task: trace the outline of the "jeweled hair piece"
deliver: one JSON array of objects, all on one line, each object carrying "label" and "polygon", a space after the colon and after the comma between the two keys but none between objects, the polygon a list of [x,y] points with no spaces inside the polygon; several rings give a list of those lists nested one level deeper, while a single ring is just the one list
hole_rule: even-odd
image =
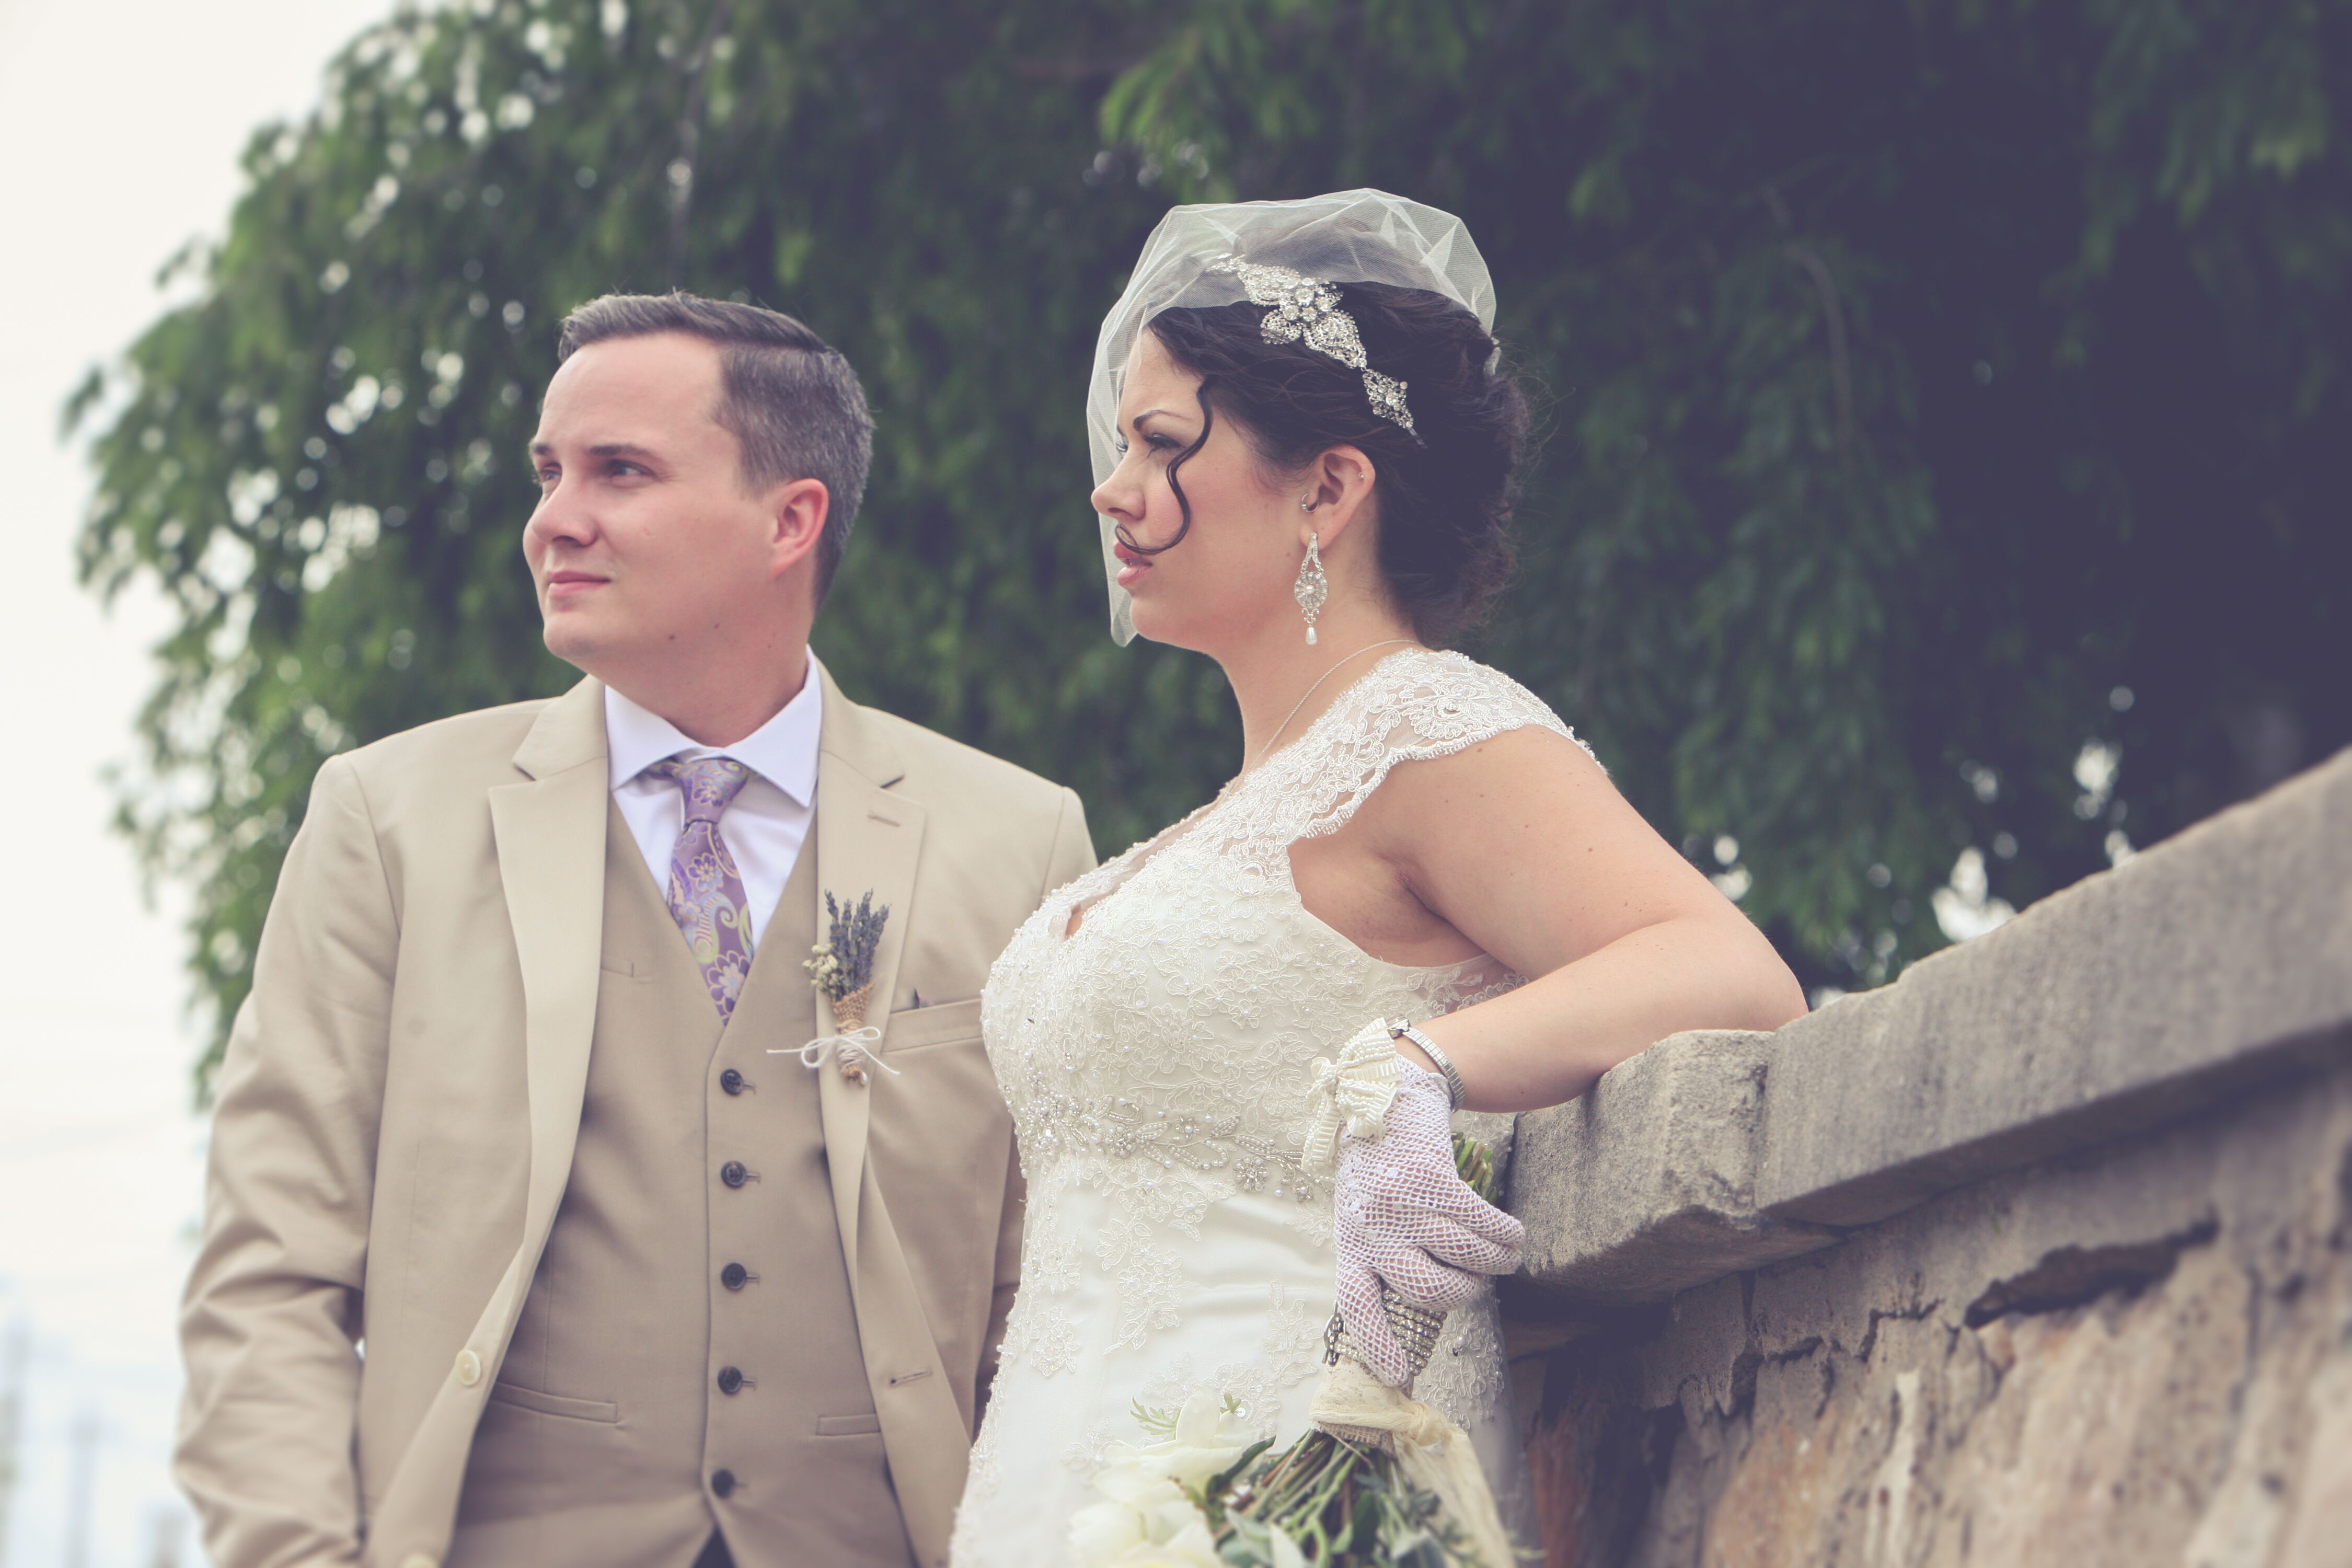
[{"label": "jeweled hair piece", "polygon": [[[1464,224],[1448,213],[1378,190],[1358,189],[1290,201],[1181,205],[1171,210],[1149,237],[1119,300],[1106,318],[1098,339],[1087,406],[1087,424],[1096,484],[1107,479],[1118,462],[1119,404],[1128,355],[1151,318],[1172,307],[1209,308],[1249,302],[1268,308],[1261,328],[1270,342],[1301,342],[1360,372],[1373,411],[1420,438],[1405,397],[1406,384],[1369,365],[1355,317],[1344,308],[1344,289],[1352,284],[1374,283],[1435,293],[1466,309],[1492,333],[1496,302],[1489,272]],[[1128,593],[1118,585],[1114,521],[1099,518],[1112,636],[1122,645],[1134,637]]]},{"label": "jeweled hair piece", "polygon": [[1252,302],[1273,307],[1260,325],[1265,342],[1276,344],[1300,342],[1360,373],[1372,410],[1418,437],[1405,396],[1407,383],[1370,369],[1356,321],[1342,306],[1340,290],[1334,285],[1279,265],[1252,263],[1230,254],[1210,262],[1208,271],[1239,277]]}]

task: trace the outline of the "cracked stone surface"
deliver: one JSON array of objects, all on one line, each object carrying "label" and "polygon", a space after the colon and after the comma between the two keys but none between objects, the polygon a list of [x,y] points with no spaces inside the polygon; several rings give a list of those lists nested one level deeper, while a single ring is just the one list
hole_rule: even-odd
[{"label": "cracked stone surface", "polygon": [[1510,1205],[1528,1231],[1525,1274],[1563,1301],[1590,1304],[1651,1301],[1722,1273],[1813,1249],[1835,1240],[1836,1232],[1759,1213],[1756,1184],[1769,1034],[1724,1031],[1686,1033],[1664,1040],[1610,1072],[1590,1096],[1519,1120]]},{"label": "cracked stone surface", "polygon": [[1528,1361],[1531,1450],[1545,1512],[1547,1562],[1558,1568],[1772,1568],[1807,1564],[2326,1568],[2352,1563],[2352,1066],[2275,1084],[2215,1114],[2085,1157],[2030,1167],[1932,1201],[1824,1250],[1686,1290],[1645,1321],[1619,1321]]}]

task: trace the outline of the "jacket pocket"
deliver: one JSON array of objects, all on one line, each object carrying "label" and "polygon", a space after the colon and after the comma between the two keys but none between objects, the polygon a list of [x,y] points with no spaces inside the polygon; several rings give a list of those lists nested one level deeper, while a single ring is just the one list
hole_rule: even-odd
[{"label": "jacket pocket", "polygon": [[973,998],[895,1011],[886,1017],[881,1049],[887,1053],[916,1049],[929,1046],[966,1042],[981,1037],[981,998]]},{"label": "jacket pocket", "polygon": [[572,1398],[538,1392],[502,1381],[494,1384],[489,1399],[491,1403],[509,1405],[541,1415],[609,1424],[617,1423],[620,1415],[615,1403]]},{"label": "jacket pocket", "polygon": [[879,1434],[881,1427],[877,1412],[845,1415],[820,1416],[816,1418],[815,1432],[818,1436],[834,1436]]}]

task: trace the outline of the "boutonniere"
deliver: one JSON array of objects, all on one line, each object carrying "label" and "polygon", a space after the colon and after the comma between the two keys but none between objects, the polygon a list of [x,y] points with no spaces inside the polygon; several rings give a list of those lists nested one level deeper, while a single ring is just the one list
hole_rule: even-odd
[{"label": "boutonniere", "polygon": [[881,1028],[865,1024],[873,989],[873,966],[889,911],[888,906],[875,907],[870,890],[852,905],[845,905],[829,890],[824,896],[829,923],[825,939],[815,944],[804,963],[814,988],[828,1001],[839,1032],[814,1039],[794,1051],[810,1069],[820,1068],[829,1058],[836,1062],[844,1077],[855,1081],[866,1081],[867,1063],[897,1075],[873,1050],[882,1037]]}]

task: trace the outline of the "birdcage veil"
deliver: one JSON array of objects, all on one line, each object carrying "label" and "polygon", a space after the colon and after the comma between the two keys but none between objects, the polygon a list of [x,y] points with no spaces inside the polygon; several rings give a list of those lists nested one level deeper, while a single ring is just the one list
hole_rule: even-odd
[{"label": "birdcage veil", "polygon": [[[1233,257],[1259,268],[1288,268],[1307,279],[1340,286],[1369,281],[1437,293],[1468,309],[1491,333],[1495,296],[1487,268],[1462,221],[1440,210],[1377,190],[1359,189],[1291,201],[1187,205],[1172,208],[1149,237],[1125,291],[1102,325],[1088,393],[1087,425],[1095,482],[1100,485],[1117,466],[1117,421],[1124,366],[1137,335],[1153,316],[1173,306],[1203,308],[1233,304],[1253,297],[1249,281],[1229,266]],[[1101,516],[1099,522],[1113,637],[1123,646],[1134,637],[1129,593],[1118,584],[1113,520]]]}]

